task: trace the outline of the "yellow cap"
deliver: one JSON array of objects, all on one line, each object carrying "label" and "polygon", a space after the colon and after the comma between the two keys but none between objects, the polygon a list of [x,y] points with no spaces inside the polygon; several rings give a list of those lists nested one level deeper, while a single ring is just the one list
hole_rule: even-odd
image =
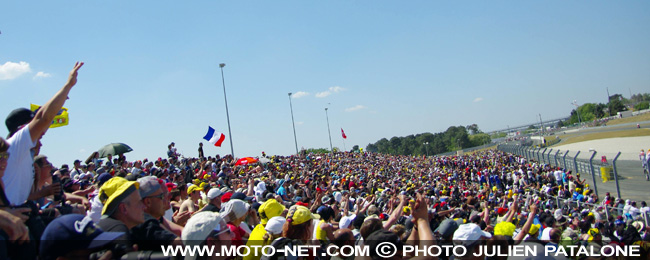
[{"label": "yellow cap", "polygon": [[198,190],[199,191],[203,191],[203,187],[202,189],[201,187],[196,185],[193,185],[189,187],[187,192],[188,194],[192,194],[193,192]]},{"label": "yellow cap", "polygon": [[320,219],[320,215],[311,213],[307,207],[295,205],[290,208],[288,213],[287,216],[287,222],[291,223],[291,225],[299,225],[304,223],[312,219]]},{"label": "yellow cap", "polygon": [[102,215],[108,215],[108,216],[112,215],[115,210],[118,206],[120,202],[121,202],[132,193],[138,190],[139,186],[139,183],[135,181],[126,181],[121,182],[116,182],[108,191],[112,191],[103,207],[102,211]]},{"label": "yellow cap", "polygon": [[106,200],[124,183],[128,181],[124,178],[120,177],[114,177],[105,182],[100,189],[98,194],[101,202],[106,205]]},{"label": "yellow cap", "polygon": [[285,207],[274,199],[267,199],[258,209],[258,213],[261,219],[261,223],[265,225],[271,217],[280,216],[285,209]]},{"label": "yellow cap", "polygon": [[541,227],[541,225],[539,224],[534,224],[530,226],[529,234],[533,235],[538,232]]}]

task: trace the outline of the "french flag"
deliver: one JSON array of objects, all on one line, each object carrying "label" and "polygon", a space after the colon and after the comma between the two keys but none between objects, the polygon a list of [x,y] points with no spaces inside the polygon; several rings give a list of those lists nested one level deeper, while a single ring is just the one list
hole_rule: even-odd
[{"label": "french flag", "polygon": [[221,147],[221,145],[225,139],[225,135],[223,133],[217,132],[213,128],[209,126],[209,128],[207,134],[202,138],[204,139],[218,147]]}]

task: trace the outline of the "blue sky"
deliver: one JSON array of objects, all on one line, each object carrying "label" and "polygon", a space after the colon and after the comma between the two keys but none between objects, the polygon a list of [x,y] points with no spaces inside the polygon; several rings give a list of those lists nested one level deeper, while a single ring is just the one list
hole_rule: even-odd
[{"label": "blue sky", "polygon": [[[532,123],[540,113],[546,119],[567,116],[572,108],[571,102],[606,102],[606,90],[629,97],[629,93],[650,92],[650,1],[452,1],[132,1],[6,1],[0,9],[0,111],[7,113],[15,108],[44,103],[62,86],[76,60],[86,62],[66,105],[70,112],[70,126],[48,130],[42,151],[57,165],[84,158],[108,142],[125,142],[135,150],[126,156],[129,160],[164,156],[167,144],[174,141],[181,152],[193,156],[209,125],[224,133],[228,132],[219,63],[226,63],[224,70],[235,156],[258,156],[262,152],[287,155],[295,152],[287,92],[303,93],[292,98],[299,147],[329,147],[324,107],[328,107],[333,146],[343,148],[340,127],[347,131],[346,149],[356,144],[363,147],[380,139],[426,132],[441,132],[453,125],[477,124],[485,131]],[[206,146],[206,154],[230,154],[230,144],[227,138],[221,148]],[[2,126],[0,135],[6,136],[7,130]]]}]

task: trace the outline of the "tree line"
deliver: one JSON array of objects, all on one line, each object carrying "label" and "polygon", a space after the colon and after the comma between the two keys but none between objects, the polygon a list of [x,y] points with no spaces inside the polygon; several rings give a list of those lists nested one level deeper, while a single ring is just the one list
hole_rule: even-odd
[{"label": "tree line", "polygon": [[615,94],[609,97],[609,101],[607,104],[601,103],[586,103],[571,111],[569,122],[563,122],[557,126],[559,126],[575,124],[580,122],[589,122],[594,120],[617,115],[618,112],[626,111],[631,109],[636,110],[641,110],[648,109],[650,105],[650,93],[645,93],[643,94],[638,94],[632,95],[630,99],[628,99],[619,94]]},{"label": "tree line", "polygon": [[432,155],[460,150],[460,149],[478,146],[490,143],[491,139],[489,135],[481,132],[476,123],[468,126],[451,126],[444,132],[437,133],[433,134],[428,132],[414,135],[410,135],[403,137],[393,137],[389,140],[384,138],[374,143],[368,144],[365,151],[396,155]]}]

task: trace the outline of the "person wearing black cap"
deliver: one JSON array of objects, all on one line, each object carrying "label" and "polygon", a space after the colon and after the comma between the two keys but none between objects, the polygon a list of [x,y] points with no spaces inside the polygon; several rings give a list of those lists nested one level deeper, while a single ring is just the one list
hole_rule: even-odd
[{"label": "person wearing black cap", "polygon": [[70,177],[74,179],[77,175],[85,173],[84,172],[82,168],[81,170],[81,161],[77,159],[78,160],[75,160],[73,164],[74,164],[74,169],[70,171]]},{"label": "person wearing black cap", "polygon": [[49,127],[53,119],[61,109],[66,100],[71,89],[77,83],[77,73],[83,64],[83,62],[77,62],[70,73],[67,83],[44,105],[35,112],[25,108],[19,108],[12,111],[6,118],[5,123],[10,134],[7,141],[10,145],[9,152],[12,155],[8,162],[6,174],[3,178],[5,185],[5,191],[8,199],[12,204],[17,205],[23,204],[27,199],[30,193],[34,176],[33,159],[32,148],[36,147],[40,145],[40,139]]}]

